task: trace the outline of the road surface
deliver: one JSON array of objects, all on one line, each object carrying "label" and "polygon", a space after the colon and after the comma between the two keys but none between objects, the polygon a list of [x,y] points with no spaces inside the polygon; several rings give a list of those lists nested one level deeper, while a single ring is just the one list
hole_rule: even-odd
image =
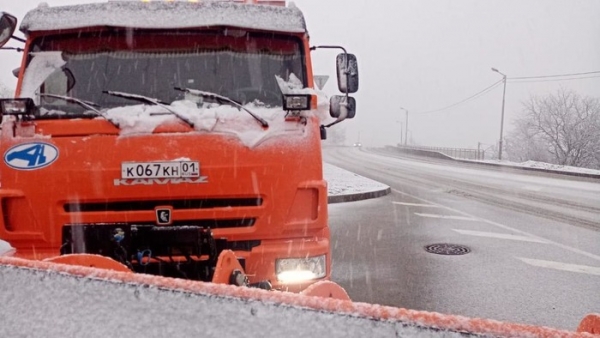
[{"label": "road surface", "polygon": [[[324,161],[389,185],[393,194],[378,199],[330,205],[330,224],[332,233],[333,279],[344,287],[354,301],[373,303],[474,317],[480,317],[573,330],[587,313],[600,311],[600,181],[527,172],[504,172],[497,169],[448,161],[381,153],[377,150],[350,148],[324,149]],[[462,255],[440,255],[427,252],[424,247],[433,244],[454,244],[471,251]]]}]

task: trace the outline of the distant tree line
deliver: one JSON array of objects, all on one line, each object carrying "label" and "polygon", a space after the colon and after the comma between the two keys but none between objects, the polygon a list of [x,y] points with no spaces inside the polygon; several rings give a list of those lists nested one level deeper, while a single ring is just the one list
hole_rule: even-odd
[{"label": "distant tree line", "polygon": [[510,160],[520,162],[531,160],[562,165],[600,169],[600,99],[593,97],[583,97],[572,91],[560,90],[555,94],[551,94],[544,96],[531,96],[523,105],[522,115],[514,122],[514,129],[507,135],[505,148]]}]

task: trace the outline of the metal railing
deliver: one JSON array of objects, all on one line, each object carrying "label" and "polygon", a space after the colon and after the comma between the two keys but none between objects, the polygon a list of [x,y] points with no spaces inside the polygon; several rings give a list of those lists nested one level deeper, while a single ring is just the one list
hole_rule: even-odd
[{"label": "metal railing", "polygon": [[485,150],[478,149],[456,148],[433,147],[421,146],[417,146],[403,145],[399,144],[396,146],[400,149],[422,151],[437,152],[454,158],[474,160],[485,160]]}]

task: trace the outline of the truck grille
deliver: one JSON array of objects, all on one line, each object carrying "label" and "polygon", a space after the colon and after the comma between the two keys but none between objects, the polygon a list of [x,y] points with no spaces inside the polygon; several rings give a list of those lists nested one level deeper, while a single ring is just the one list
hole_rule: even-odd
[{"label": "truck grille", "polygon": [[211,199],[197,199],[163,200],[141,201],[105,202],[73,202],[64,204],[64,208],[65,212],[101,212],[110,211],[114,212],[125,211],[140,211],[153,210],[159,206],[170,206],[174,209],[205,209],[234,207],[254,207],[262,205],[263,199],[259,197],[250,197],[247,198]]},{"label": "truck grille", "polygon": [[[231,228],[252,227],[256,222],[256,218],[241,218],[237,219],[207,219],[189,220],[173,221],[171,226],[176,227],[197,226],[197,227],[206,228],[216,229]],[[154,226],[156,223],[150,223],[138,222],[134,225],[143,226]]]}]

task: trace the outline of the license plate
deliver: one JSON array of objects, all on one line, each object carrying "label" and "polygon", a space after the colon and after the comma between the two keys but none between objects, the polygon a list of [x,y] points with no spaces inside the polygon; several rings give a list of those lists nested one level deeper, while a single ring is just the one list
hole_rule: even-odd
[{"label": "license plate", "polygon": [[125,162],[121,164],[122,175],[122,179],[153,178],[185,178],[200,177],[200,169],[199,162],[195,161],[171,161],[169,162]]}]

